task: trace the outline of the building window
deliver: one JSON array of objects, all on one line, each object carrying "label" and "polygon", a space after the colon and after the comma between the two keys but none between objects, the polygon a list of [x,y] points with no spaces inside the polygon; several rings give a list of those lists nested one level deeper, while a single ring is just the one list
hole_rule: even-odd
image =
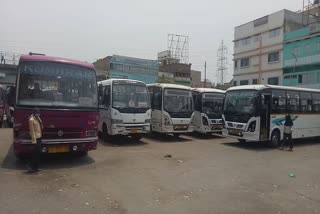
[{"label": "building window", "polygon": [[238,67],[238,60],[234,60],[234,68],[237,69]]},{"label": "building window", "polygon": [[310,44],[306,44],[304,48],[305,50],[304,49],[305,53],[305,54],[309,55],[311,52],[311,45]]},{"label": "building window", "polygon": [[240,85],[249,85],[249,81],[247,80],[240,80]]},{"label": "building window", "polygon": [[271,85],[279,85],[279,78],[277,77],[271,77],[273,78],[268,78],[268,84]]},{"label": "building window", "polygon": [[292,54],[296,57],[300,55],[300,47],[294,47],[293,50]]},{"label": "building window", "polygon": [[320,53],[320,42],[317,42],[317,52]]},{"label": "building window", "polygon": [[311,84],[315,82],[315,80],[314,73],[306,73],[304,74],[299,74],[298,77],[298,83],[301,84]]},{"label": "building window", "polygon": [[269,33],[269,37],[271,38],[275,37],[280,36],[281,30],[280,28],[276,28],[278,29],[271,30]]},{"label": "building window", "polygon": [[233,86],[237,86],[237,81],[233,81]]},{"label": "building window", "polygon": [[249,60],[250,62],[249,57],[245,58],[240,59],[240,67],[249,67],[250,63],[249,64]]},{"label": "building window", "polygon": [[236,48],[239,47],[239,41],[235,41],[235,43],[234,43]]},{"label": "building window", "polygon": [[274,62],[278,62],[279,60],[279,52],[272,52],[274,53],[269,53],[268,56],[268,61],[269,63]]},{"label": "building window", "polygon": [[243,39],[242,40],[242,45],[245,46],[250,44],[250,37]]},{"label": "building window", "polygon": [[259,42],[260,40],[261,35],[259,34],[260,35],[255,35],[253,38],[254,43],[255,42]]},{"label": "building window", "polygon": [[252,82],[253,85],[258,83],[258,80],[257,79],[253,79]]}]

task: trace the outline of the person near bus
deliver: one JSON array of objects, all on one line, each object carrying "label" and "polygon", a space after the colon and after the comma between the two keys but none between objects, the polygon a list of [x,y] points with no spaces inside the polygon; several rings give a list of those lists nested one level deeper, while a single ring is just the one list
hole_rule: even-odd
[{"label": "person near bus", "polygon": [[34,172],[38,171],[41,149],[41,145],[42,135],[43,125],[42,121],[40,117],[40,110],[37,108],[36,108],[32,111],[34,112],[30,115],[28,120],[29,124],[30,136],[31,136],[32,144],[34,144],[31,160],[29,164],[29,171]]},{"label": "person near bus", "polygon": [[282,149],[284,148],[284,144],[289,144],[289,151],[293,151],[292,133],[293,131],[293,122],[290,115],[288,115],[290,114],[286,115],[286,117],[284,125],[284,140],[282,142],[280,149]]}]

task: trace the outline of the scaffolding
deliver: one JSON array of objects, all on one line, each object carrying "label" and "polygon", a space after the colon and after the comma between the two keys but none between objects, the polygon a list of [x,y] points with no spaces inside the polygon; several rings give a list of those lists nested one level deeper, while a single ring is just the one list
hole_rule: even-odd
[{"label": "scaffolding", "polygon": [[320,22],[320,4],[319,0],[314,0],[313,2],[309,0],[303,0],[302,18],[302,23],[306,26],[308,26]]},{"label": "scaffolding", "polygon": [[188,64],[189,62],[189,37],[184,35],[170,34],[168,34],[168,41],[167,39],[168,45],[168,49],[170,54],[170,58],[175,60],[179,62],[179,63]]}]

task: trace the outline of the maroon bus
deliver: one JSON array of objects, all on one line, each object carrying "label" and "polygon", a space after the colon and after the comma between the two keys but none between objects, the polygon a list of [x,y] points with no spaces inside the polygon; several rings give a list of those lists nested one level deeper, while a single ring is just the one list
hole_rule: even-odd
[{"label": "maroon bus", "polygon": [[35,107],[39,108],[41,112],[41,116],[44,126],[42,140],[42,153],[69,153],[87,154],[87,151],[96,149],[98,140],[97,134],[98,122],[98,103],[96,73],[92,64],[78,61],[60,58],[29,54],[21,57],[19,62],[16,83],[16,98],[14,110],[13,132],[14,134],[14,153],[18,158],[30,154],[32,147],[28,124],[28,118]]}]

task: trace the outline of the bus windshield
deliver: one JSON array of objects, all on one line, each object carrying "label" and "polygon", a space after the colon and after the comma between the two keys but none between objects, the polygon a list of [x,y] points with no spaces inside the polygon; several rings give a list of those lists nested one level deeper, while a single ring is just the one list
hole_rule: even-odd
[{"label": "bus windshield", "polygon": [[255,114],[255,102],[257,91],[251,90],[243,90],[239,91],[227,91],[224,106],[224,113],[226,117],[227,120],[237,120],[232,118],[238,118],[239,121],[234,121],[237,122],[247,122],[247,120]]},{"label": "bus windshield", "polygon": [[164,110],[171,113],[175,113],[184,112],[189,113],[193,111],[193,105],[192,96],[192,92],[184,89],[165,89],[164,98]]},{"label": "bus windshield", "polygon": [[112,94],[112,104],[113,108],[115,108],[119,110],[130,111],[130,109],[135,112],[141,110],[144,112],[148,109],[150,109],[150,105],[149,96],[147,88],[145,84],[139,82],[121,81],[113,81]]},{"label": "bus windshield", "polygon": [[95,71],[92,69],[61,63],[43,62],[22,62],[19,67],[18,87],[17,106],[30,106],[58,108],[98,108],[97,95],[97,89]]},{"label": "bus windshield", "polygon": [[210,119],[217,119],[221,118],[223,107],[223,100],[224,96],[223,94],[211,93],[203,93],[202,96],[202,112],[206,114],[207,114]]}]

